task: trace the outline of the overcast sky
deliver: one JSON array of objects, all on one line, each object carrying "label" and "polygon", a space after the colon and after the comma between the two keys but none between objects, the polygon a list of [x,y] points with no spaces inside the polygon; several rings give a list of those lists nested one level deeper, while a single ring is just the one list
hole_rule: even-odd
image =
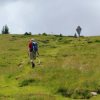
[{"label": "overcast sky", "polygon": [[41,33],[45,32],[48,33],[52,33],[68,35],[72,35],[76,32],[76,28],[79,24],[82,28],[82,35],[100,35],[100,0],[0,0],[0,30],[6,24],[7,24],[9,28],[11,33],[17,33],[19,34],[27,32],[32,32],[33,34],[37,33]]}]

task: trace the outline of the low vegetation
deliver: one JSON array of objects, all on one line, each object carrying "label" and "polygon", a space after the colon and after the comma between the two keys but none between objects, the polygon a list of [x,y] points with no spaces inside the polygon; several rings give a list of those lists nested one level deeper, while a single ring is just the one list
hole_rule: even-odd
[{"label": "low vegetation", "polygon": [[[100,71],[99,73],[100,67],[100,37],[83,37],[77,38],[64,36],[56,35],[13,35],[9,34],[7,35],[3,34],[5,35],[0,35],[0,100],[66,100],[81,99],[100,100]],[[36,61],[35,60],[36,66],[33,70],[31,67],[31,63],[30,65],[27,49],[27,47],[28,43],[31,38],[35,38],[38,41],[39,45],[39,49],[40,55]],[[96,92],[98,96],[93,96],[90,92]],[[38,63],[38,59],[42,60],[41,61],[40,66]]]}]

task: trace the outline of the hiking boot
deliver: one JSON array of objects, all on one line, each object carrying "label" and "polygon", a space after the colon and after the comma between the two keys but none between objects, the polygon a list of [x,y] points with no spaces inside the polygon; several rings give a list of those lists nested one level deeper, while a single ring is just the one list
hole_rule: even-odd
[{"label": "hiking boot", "polygon": [[35,66],[35,65],[32,61],[32,68],[36,67]]}]

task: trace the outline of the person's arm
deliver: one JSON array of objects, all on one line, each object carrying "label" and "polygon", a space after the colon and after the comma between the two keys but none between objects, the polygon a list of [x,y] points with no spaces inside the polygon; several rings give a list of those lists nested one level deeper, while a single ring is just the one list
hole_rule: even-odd
[{"label": "person's arm", "polygon": [[[37,52],[36,52],[39,57],[39,55],[38,49],[37,47]],[[38,43],[37,46],[38,48]]]},{"label": "person's arm", "polygon": [[30,47],[31,49],[31,43],[28,44],[28,48],[27,51],[29,57]]}]

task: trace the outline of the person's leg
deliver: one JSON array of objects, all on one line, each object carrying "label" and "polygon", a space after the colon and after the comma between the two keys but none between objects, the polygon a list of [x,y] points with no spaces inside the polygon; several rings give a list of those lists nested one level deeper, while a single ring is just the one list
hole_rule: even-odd
[{"label": "person's leg", "polygon": [[32,63],[32,68],[36,67],[35,66],[35,63],[33,61]]},{"label": "person's leg", "polygon": [[32,67],[36,67],[35,66],[34,60],[36,59],[36,52],[33,51],[32,54]]},{"label": "person's leg", "polygon": [[35,66],[33,58],[33,52],[30,52],[30,61],[32,65],[32,68],[36,67]]},{"label": "person's leg", "polygon": [[36,67],[35,66],[34,62],[33,61],[32,59],[31,62],[32,68]]}]

